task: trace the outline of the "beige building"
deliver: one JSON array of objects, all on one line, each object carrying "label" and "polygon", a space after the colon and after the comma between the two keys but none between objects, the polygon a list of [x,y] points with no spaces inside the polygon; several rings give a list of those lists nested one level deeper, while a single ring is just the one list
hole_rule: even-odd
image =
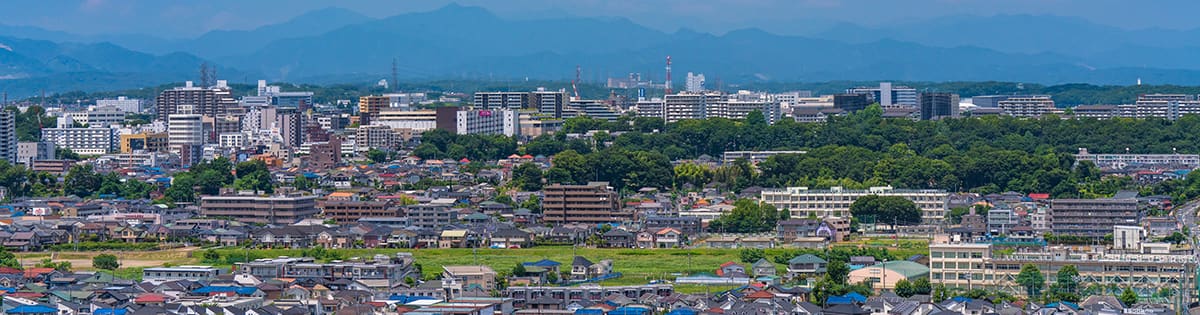
[{"label": "beige building", "polygon": [[864,190],[845,189],[841,187],[832,187],[826,190],[809,189],[805,187],[790,187],[782,189],[764,189],[761,193],[761,200],[779,209],[789,209],[793,218],[805,218],[811,215],[823,218],[834,217],[851,218],[850,207],[859,197],[870,195],[887,196],[899,196],[914,202],[922,212],[922,221],[928,223],[941,222],[948,210],[946,203],[949,193],[943,190],[920,190],[894,189],[888,185],[883,187],[874,187]]},{"label": "beige building", "polygon": [[257,195],[252,192],[239,192],[234,195],[206,196],[201,197],[201,214],[208,217],[226,217],[243,223],[276,224],[289,225],[304,219],[310,218],[320,212],[316,207],[316,196],[290,195],[262,196]]},{"label": "beige building", "polygon": [[870,284],[873,289],[878,291],[889,290],[894,290],[897,282],[901,280],[906,280],[911,282],[921,278],[927,278],[930,273],[930,269],[923,265],[908,261],[900,260],[902,261],[890,261],[877,264],[852,271],[848,275],[848,283],[859,283],[866,282]]},{"label": "beige building", "polygon": [[459,296],[464,288],[467,288],[473,285],[477,285],[488,291],[495,289],[495,278],[497,274],[494,270],[487,266],[482,265],[476,266],[443,266],[443,287],[450,289],[449,295],[453,297]]}]

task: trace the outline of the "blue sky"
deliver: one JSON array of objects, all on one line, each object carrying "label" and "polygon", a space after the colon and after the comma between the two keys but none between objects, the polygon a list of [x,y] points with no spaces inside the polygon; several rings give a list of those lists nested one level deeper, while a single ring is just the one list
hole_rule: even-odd
[{"label": "blue sky", "polygon": [[214,0],[192,1],[132,0],[46,0],[42,1],[0,1],[0,24],[25,25],[82,34],[146,34],[169,38],[192,37],[215,29],[248,29],[267,24],[277,23],[308,11],[334,6],[346,8],[374,17],[384,17],[403,13],[432,10],[452,2],[486,8],[502,16],[513,18],[553,17],[557,15],[626,17],[637,23],[666,31],[673,31],[682,27],[708,32],[721,33],[738,28],[757,27],[784,34],[800,34],[825,27],[835,22],[846,21],[869,26],[884,26],[909,20],[961,15],[1032,14],[1077,17],[1096,23],[1129,29],[1152,28],[1189,29],[1200,27],[1200,19],[1194,19],[1195,12],[1200,12],[1200,1],[1188,0],[1135,1],[1115,0],[569,0],[434,0],[430,1],[376,0],[321,1],[317,0]]}]

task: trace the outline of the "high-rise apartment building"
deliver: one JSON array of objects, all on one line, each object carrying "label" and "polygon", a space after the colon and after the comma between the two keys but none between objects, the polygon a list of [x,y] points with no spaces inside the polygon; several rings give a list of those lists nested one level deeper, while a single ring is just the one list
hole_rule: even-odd
[{"label": "high-rise apartment building", "polygon": [[922,120],[928,120],[959,116],[959,95],[945,92],[926,92],[919,95],[920,116]]},{"label": "high-rise apartment building", "polygon": [[96,101],[96,107],[114,107],[126,113],[142,113],[143,100],[139,99],[131,99],[124,96],[119,96],[115,99],[100,99]]},{"label": "high-rise apartment building", "polygon": [[1136,193],[1130,194],[1119,193],[1113,198],[1091,199],[1055,199],[1051,201],[1050,213],[1052,230],[1055,234],[1087,237],[1099,239],[1112,232],[1114,226],[1123,225],[1138,225],[1139,215]]},{"label": "high-rise apartment building", "polygon": [[[70,150],[76,154],[87,155],[96,155],[109,153],[113,150],[115,137],[114,129],[106,128],[44,128],[42,131],[42,140],[54,143],[58,147]],[[14,140],[13,152],[15,153],[16,149]]]},{"label": "high-rise apartment building", "polygon": [[[184,113],[212,116],[226,113],[229,108],[236,107],[239,102],[232,96],[231,91],[224,80],[218,80],[216,86],[210,87],[195,87],[190,80],[184,86],[162,91],[155,100],[158,120],[167,121],[170,115],[183,112]],[[180,111],[181,107],[187,107],[188,111]]]},{"label": "high-rise apartment building", "polygon": [[702,74],[694,74],[691,72],[686,73],[685,86],[685,92],[698,93],[705,91],[705,76]]},{"label": "high-rise apartment building", "polygon": [[16,112],[7,110],[0,110],[0,159],[11,163],[17,163],[18,147],[15,122]]},{"label": "high-rise apartment building", "polygon": [[179,154],[183,151],[198,146],[202,146],[205,142],[204,131],[203,116],[198,114],[171,114],[168,118],[168,142],[171,152]]},{"label": "high-rise apartment building", "polygon": [[[565,90],[553,91],[547,91],[543,88],[540,88],[536,91],[531,93],[531,103],[535,105],[539,113],[543,115],[551,116],[555,118],[561,118],[565,115],[563,113],[570,101],[570,98]],[[481,110],[481,107],[476,108]]]},{"label": "high-rise apartment building", "polygon": [[473,108],[478,109],[506,109],[517,110],[531,107],[531,93],[525,92],[475,92],[473,99]]},{"label": "high-rise apartment building", "polygon": [[355,132],[355,142],[358,147],[359,151],[366,151],[372,148],[378,149],[386,151],[390,151],[412,139],[413,135],[413,130],[408,128],[393,128],[383,125],[368,125],[357,128]]},{"label": "high-rise apartment building", "polygon": [[554,184],[543,188],[543,214],[545,222],[552,223],[586,223],[591,224],[613,222],[624,222],[632,219],[632,213],[621,210],[619,196],[606,182],[592,182],[585,185],[568,185]]},{"label": "high-rise apartment building", "polygon": [[384,109],[389,107],[390,97],[378,95],[370,95],[366,96],[361,96],[358,103],[360,123],[362,125],[366,125],[371,124],[374,120],[378,118],[379,113]]},{"label": "high-rise apartment building", "polygon": [[638,117],[647,117],[665,119],[665,101],[660,98],[652,98],[654,99],[637,100],[635,107],[635,111]]}]

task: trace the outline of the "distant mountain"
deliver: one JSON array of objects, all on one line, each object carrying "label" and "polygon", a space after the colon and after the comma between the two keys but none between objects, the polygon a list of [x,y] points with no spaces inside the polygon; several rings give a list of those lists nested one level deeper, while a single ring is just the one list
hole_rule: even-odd
[{"label": "distant mountain", "polygon": [[[31,95],[41,89],[53,92],[74,89],[93,90],[100,86],[122,88],[138,87],[147,82],[180,81],[194,78],[203,59],[184,53],[175,53],[156,55],[132,51],[109,43],[88,44],[74,43],[57,43],[49,41],[23,39],[0,36],[0,88],[13,95]],[[218,74],[233,77],[244,76],[242,72],[218,65]],[[58,81],[67,78],[72,82]]]},{"label": "distant mountain", "polygon": [[[821,32],[810,33],[810,36],[853,43],[864,43],[887,39],[911,42],[940,47],[974,46],[1012,53],[1040,53],[1047,52],[1080,57],[1080,63],[1102,66],[1139,67],[1156,67],[1200,69],[1200,60],[1181,57],[1194,54],[1195,41],[1200,38],[1200,30],[1179,30],[1157,29],[1128,30],[1099,24],[1080,18],[1045,15],[996,15],[992,16],[951,16],[892,24],[885,27],[866,27],[850,23],[841,23]],[[1168,59],[1159,59],[1163,54],[1176,55]]]}]

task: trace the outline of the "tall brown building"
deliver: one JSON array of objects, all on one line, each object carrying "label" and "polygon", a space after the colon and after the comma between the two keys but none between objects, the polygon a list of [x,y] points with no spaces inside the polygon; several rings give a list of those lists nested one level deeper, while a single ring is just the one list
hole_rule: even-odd
[{"label": "tall brown building", "polygon": [[379,95],[370,95],[366,96],[361,96],[358,103],[359,109],[360,125],[368,125],[372,119],[377,118],[380,111],[385,108],[389,108],[390,104],[390,97]]},{"label": "tall brown building", "polygon": [[591,223],[622,222],[632,220],[632,213],[621,211],[619,198],[616,192],[605,182],[592,182],[585,185],[566,185],[556,184],[545,187],[543,191],[543,214],[545,222],[554,223]]},{"label": "tall brown building", "polygon": [[329,138],[328,141],[320,142],[311,144],[310,153],[307,159],[310,167],[314,167],[318,169],[330,169],[336,167],[341,161],[341,141],[339,137],[335,136]]},{"label": "tall brown building", "polygon": [[326,200],[321,203],[322,210],[326,219],[332,219],[338,224],[350,224],[357,223],[360,218],[377,218],[400,217],[400,208],[393,203],[385,201],[357,201],[335,200]]},{"label": "tall brown building", "polygon": [[185,86],[162,91],[155,100],[155,104],[157,111],[157,119],[167,121],[169,115],[177,113],[186,113],[197,114],[212,117],[227,113],[230,108],[237,107],[238,102],[232,95],[231,91],[225,84],[224,80],[219,80],[217,86],[211,87],[195,87],[191,81],[187,82]]},{"label": "tall brown building", "polygon": [[201,214],[208,217],[224,217],[245,223],[289,225],[316,215],[320,211],[315,207],[317,197],[298,195],[261,196],[251,193],[239,193],[234,195],[205,196],[201,197]]}]

